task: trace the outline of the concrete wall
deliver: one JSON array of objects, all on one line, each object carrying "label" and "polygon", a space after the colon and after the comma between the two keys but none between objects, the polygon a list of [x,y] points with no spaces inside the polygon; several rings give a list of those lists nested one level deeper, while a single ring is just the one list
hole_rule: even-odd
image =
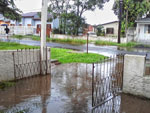
[{"label": "concrete wall", "polygon": [[[15,79],[15,74],[17,77],[20,76],[18,70],[22,69],[20,70],[24,73],[22,78],[35,75],[40,74],[40,70],[34,71],[35,70],[34,68],[30,68],[30,72],[32,69],[32,73],[28,73],[27,70],[27,68],[23,68],[27,66],[23,65],[19,65],[21,68],[17,70],[16,75],[14,72],[14,63],[17,64],[27,64],[27,63],[32,65],[36,65],[34,64],[36,63],[32,64],[34,62],[39,62],[36,64],[39,64],[40,58],[40,50],[37,49],[33,51],[31,50],[29,51],[25,50],[22,52],[17,52],[12,50],[8,51],[0,51],[0,81],[4,81],[13,80]],[[50,52],[49,50],[51,49],[48,49],[47,58],[49,60],[48,63],[48,70],[47,70],[50,74]],[[41,64],[44,66],[42,68],[45,72],[45,64]],[[44,57],[44,60],[46,60],[46,57]],[[13,57],[13,52],[14,54],[15,57]],[[35,66],[35,67],[39,67],[37,66]],[[34,67],[32,66],[30,66],[32,67]],[[13,59],[14,58],[16,59]]]},{"label": "concrete wall", "polygon": [[123,86],[123,92],[126,93],[127,93],[140,96],[150,98],[150,76],[145,76],[145,56],[135,55],[125,55],[124,64],[124,69]]},{"label": "concrete wall", "polygon": [[[52,34],[51,37],[52,38],[66,39],[82,39],[86,40],[87,38],[87,36],[74,36],[68,35],[56,34]],[[98,40],[112,42],[117,42],[117,38],[115,37],[108,37],[96,36],[98,37],[92,36],[94,37],[90,36],[89,35],[89,40]],[[121,38],[121,43],[126,43],[127,41],[127,39],[125,38]]]},{"label": "concrete wall", "polygon": [[14,71],[13,56],[12,55],[13,51],[0,51],[0,81],[4,81],[7,80],[5,81],[9,80],[13,80],[14,78]]},{"label": "concrete wall", "polygon": [[128,28],[126,36],[127,40],[127,42],[129,42],[136,41],[135,37],[136,39],[136,28],[132,27],[131,27],[129,28]]}]

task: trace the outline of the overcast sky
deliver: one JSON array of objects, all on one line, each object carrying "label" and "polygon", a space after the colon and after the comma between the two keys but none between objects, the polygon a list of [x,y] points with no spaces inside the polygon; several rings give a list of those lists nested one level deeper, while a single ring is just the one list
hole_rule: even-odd
[{"label": "overcast sky", "polygon": [[[83,14],[83,16],[86,18],[86,22],[89,24],[95,25],[104,23],[108,22],[115,21],[117,20],[117,16],[115,15],[114,14],[112,10],[112,5],[113,7],[114,0],[110,0],[110,2],[106,3],[103,9],[103,10],[96,9],[95,11],[88,11]],[[42,0],[15,0],[16,6],[25,13],[28,12],[33,12],[40,11],[41,9],[42,4]]]}]

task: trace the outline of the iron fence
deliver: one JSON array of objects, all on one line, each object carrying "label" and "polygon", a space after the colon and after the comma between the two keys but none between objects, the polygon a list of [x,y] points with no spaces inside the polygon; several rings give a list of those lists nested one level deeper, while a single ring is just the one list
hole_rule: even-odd
[{"label": "iron fence", "polygon": [[98,63],[93,63],[92,80],[92,105],[93,109],[107,102],[116,96],[120,91],[121,93],[123,81],[123,71],[124,57],[123,55],[119,55],[117,56],[113,56],[109,58],[105,58],[102,62]]},{"label": "iron fence", "polygon": [[35,75],[45,75],[49,73],[50,73],[50,69],[51,67],[50,62],[51,64],[50,57],[50,48],[43,48],[44,50],[44,54],[42,59],[41,57],[41,53],[40,49],[23,49],[15,51],[13,53],[14,70],[14,73],[15,79],[19,79]]}]

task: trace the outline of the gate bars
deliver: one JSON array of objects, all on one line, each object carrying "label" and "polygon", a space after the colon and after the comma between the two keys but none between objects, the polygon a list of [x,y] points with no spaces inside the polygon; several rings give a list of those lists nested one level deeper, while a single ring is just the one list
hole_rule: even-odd
[{"label": "gate bars", "polygon": [[93,63],[92,80],[92,105],[93,109],[94,109],[99,106],[105,103],[118,95],[119,92],[121,92],[123,83],[123,72],[124,56],[122,55],[116,55],[118,56],[113,56],[108,59],[109,58],[105,58],[102,62],[97,63]]},{"label": "gate bars", "polygon": [[44,60],[41,60],[41,53],[40,49],[23,49],[15,51],[13,53],[14,70],[14,76],[15,80],[20,79],[27,77],[29,77],[35,75],[45,75],[49,73],[50,73],[51,67],[50,62],[51,64],[50,57],[50,48],[46,48],[48,47],[42,49],[44,49]]}]

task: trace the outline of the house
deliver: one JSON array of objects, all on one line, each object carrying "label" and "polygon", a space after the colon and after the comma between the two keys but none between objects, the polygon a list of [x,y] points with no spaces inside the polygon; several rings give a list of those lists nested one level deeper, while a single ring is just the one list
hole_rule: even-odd
[{"label": "house", "polygon": [[[36,30],[36,34],[40,34],[41,30],[41,20],[40,13],[38,12],[31,12],[23,14],[22,15],[22,24],[19,25],[26,26],[35,26]],[[51,33],[52,29],[57,28],[59,28],[59,19],[57,18],[53,20],[51,21],[53,22],[48,22],[47,20],[47,36],[50,36],[50,31]],[[48,18],[48,20],[52,17],[49,13]]]},{"label": "house", "polygon": [[137,25],[136,30],[136,36],[134,40],[138,42],[150,42],[150,18],[142,18],[137,20],[136,21]]},{"label": "house", "polygon": [[[22,14],[22,26],[36,26],[40,24],[41,24],[41,20],[40,13],[38,12],[28,12],[30,13],[26,13]],[[58,28],[59,26],[59,19],[57,18],[53,20],[51,21],[53,22],[47,22],[47,24],[51,24],[52,30],[54,28]],[[49,14],[48,16],[48,20],[53,16]]]},{"label": "house", "polygon": [[91,34],[95,34],[96,35],[95,31],[95,27],[89,24],[86,24],[83,32],[83,35],[86,35],[87,33]]},{"label": "house", "polygon": [[114,22],[103,23],[105,24],[101,24],[99,25],[103,26],[104,32],[105,30],[105,36],[118,36],[118,27],[119,21],[112,21]]},{"label": "house", "polygon": [[17,24],[17,21],[8,19],[6,18],[1,14],[0,15],[0,26],[6,25],[13,26]]}]

